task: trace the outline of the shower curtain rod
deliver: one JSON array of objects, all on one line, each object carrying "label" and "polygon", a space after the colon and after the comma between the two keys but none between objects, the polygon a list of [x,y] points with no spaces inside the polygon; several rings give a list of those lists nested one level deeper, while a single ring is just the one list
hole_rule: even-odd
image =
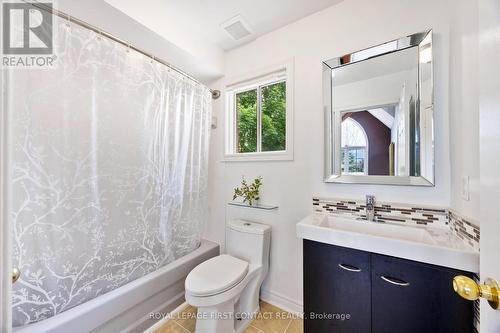
[{"label": "shower curtain rod", "polygon": [[[65,19],[69,22],[72,22],[78,25],[98,33],[100,36],[104,36],[127,47],[148,57],[155,61],[160,63],[166,66],[189,79],[199,84],[205,85],[203,83],[188,74],[176,67],[158,57],[154,56],[154,55],[136,47],[129,43],[82,20],[60,11],[51,7],[49,7],[42,3],[35,1],[31,1],[23,0],[23,2],[28,3],[39,9],[49,12],[61,18]],[[212,95],[212,99],[218,99],[220,96],[220,91],[209,89]]]}]

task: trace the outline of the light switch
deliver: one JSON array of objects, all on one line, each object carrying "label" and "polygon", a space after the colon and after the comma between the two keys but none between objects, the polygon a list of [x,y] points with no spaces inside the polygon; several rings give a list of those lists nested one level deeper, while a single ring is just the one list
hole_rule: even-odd
[{"label": "light switch", "polygon": [[464,176],[462,177],[461,192],[461,196],[463,200],[469,201],[470,199],[470,177],[468,176]]}]

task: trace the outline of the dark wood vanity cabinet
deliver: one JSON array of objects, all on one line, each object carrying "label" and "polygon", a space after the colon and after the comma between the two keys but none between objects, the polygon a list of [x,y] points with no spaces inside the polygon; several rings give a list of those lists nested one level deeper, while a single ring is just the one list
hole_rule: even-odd
[{"label": "dark wood vanity cabinet", "polygon": [[[370,332],[371,322],[371,294],[370,253],[326,245],[318,242],[304,241],[304,290],[305,332],[315,333],[326,332],[344,333],[355,332]],[[323,317],[331,314],[351,314],[349,319]]]},{"label": "dark wood vanity cabinet", "polygon": [[474,314],[473,303],[465,300],[453,292],[452,281],[456,275],[466,275],[472,278],[472,274],[446,268],[385,256],[372,254],[371,258],[372,288],[372,317],[377,320],[372,320],[372,333],[404,332],[466,333],[473,332],[473,318]]},{"label": "dark wood vanity cabinet", "polygon": [[453,292],[452,279],[457,275],[466,275],[472,278],[472,274],[455,270],[372,253],[304,240],[304,329],[306,333],[473,333],[474,304],[461,298]]}]

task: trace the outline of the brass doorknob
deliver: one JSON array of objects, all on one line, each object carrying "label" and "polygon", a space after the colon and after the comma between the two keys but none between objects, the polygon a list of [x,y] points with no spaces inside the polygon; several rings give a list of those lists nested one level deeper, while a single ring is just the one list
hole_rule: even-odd
[{"label": "brass doorknob", "polygon": [[480,285],[476,283],[473,279],[465,276],[456,276],[453,280],[453,285],[454,291],[458,294],[463,298],[472,301],[474,301],[480,298],[485,298],[493,309],[500,309],[500,299],[499,295],[500,291],[500,288],[496,280],[490,279],[486,279],[484,284]]},{"label": "brass doorknob", "polygon": [[21,273],[19,269],[18,268],[14,268],[12,272],[12,283],[18,282],[17,281],[21,275]]}]

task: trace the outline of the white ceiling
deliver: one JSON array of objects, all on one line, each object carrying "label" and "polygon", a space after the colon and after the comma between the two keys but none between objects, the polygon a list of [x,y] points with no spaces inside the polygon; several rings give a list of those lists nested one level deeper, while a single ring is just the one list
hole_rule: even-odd
[{"label": "white ceiling", "polygon": [[394,122],[394,117],[390,112],[394,111],[394,106],[386,108],[379,108],[368,110],[367,111],[381,122],[387,127],[391,129],[392,129]]},{"label": "white ceiling", "polygon": [[[167,25],[172,22],[176,22],[177,29],[186,29],[196,32],[199,36],[225,50],[229,50],[235,48],[269,32],[277,29],[297,20],[333,5],[342,2],[343,0],[210,0],[147,0],[145,1],[135,1],[137,11],[148,11],[152,14],[150,19],[135,17],[135,19],[147,26],[154,26]],[[242,16],[252,29],[254,34],[239,41],[233,40],[221,26],[222,23],[239,14]],[[106,1],[121,10],[130,14],[136,11],[129,7],[131,1],[107,0]]]}]

